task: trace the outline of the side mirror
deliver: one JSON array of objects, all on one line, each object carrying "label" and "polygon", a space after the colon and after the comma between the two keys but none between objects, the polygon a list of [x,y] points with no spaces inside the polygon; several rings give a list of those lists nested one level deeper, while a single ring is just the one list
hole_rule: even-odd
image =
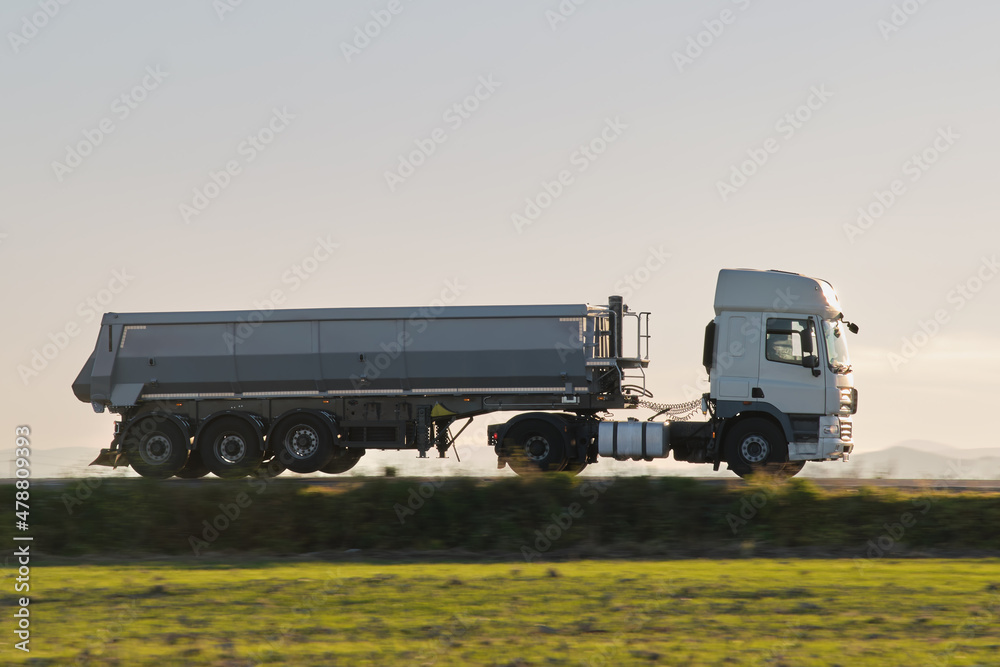
[{"label": "side mirror", "polygon": [[799,333],[803,355],[804,358],[814,355],[814,347],[813,343],[814,335],[814,327],[811,319],[807,321],[807,328]]},{"label": "side mirror", "polygon": [[819,357],[814,355],[804,355],[802,361],[802,366],[811,369],[812,374],[814,377],[818,377],[822,374],[819,369],[820,361]]}]

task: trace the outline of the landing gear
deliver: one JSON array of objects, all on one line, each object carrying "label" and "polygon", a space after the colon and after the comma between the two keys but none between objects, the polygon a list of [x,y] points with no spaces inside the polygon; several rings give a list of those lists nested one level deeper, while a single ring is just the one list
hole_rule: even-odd
[{"label": "landing gear", "polygon": [[781,430],[771,422],[764,419],[752,418],[739,423],[726,435],[726,460],[730,469],[742,478],[757,472],[782,477],[792,477],[804,468],[804,461],[788,461],[788,451],[787,442]]}]

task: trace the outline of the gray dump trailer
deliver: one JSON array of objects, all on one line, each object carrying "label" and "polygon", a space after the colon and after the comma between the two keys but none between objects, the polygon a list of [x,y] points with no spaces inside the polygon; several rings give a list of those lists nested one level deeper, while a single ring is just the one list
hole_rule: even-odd
[{"label": "gray dump trailer", "polygon": [[[745,421],[746,409],[716,418],[713,396],[673,408],[689,412],[700,402],[714,417],[704,422],[609,421],[607,410],[657,406],[646,401],[645,372],[648,365],[649,313],[630,311],[620,297],[611,297],[607,305],[572,305],[319,309],[221,312],[109,313],[103,317],[96,347],[72,386],[77,397],[99,411],[120,413],[113,440],[94,463],[101,465],[129,465],[148,478],[199,477],[210,472],[228,478],[254,474],[262,469],[338,473],[351,469],[368,449],[413,449],[423,458],[433,449],[443,456],[474,417],[495,412],[519,412],[516,416],[487,430],[500,467],[507,465],[519,473],[563,470],[577,473],[600,456],[651,460],[673,454],[679,460],[715,463],[726,461],[740,474],[765,466],[795,472],[800,467],[791,456],[795,425],[780,409],[760,413],[770,430],[750,429],[759,441],[739,461],[728,460],[721,427]],[[711,371],[718,341],[706,339],[706,368]],[[844,456],[843,446],[837,456],[824,452],[799,460],[825,460]]]}]

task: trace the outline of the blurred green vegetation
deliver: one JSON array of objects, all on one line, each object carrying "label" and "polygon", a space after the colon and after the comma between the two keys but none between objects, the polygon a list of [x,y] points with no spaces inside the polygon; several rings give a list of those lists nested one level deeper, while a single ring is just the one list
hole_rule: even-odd
[{"label": "blurred green vegetation", "polygon": [[[36,484],[31,487],[31,531],[36,552],[59,555],[223,554],[236,551],[270,555],[353,550],[452,550],[521,556],[531,560],[556,556],[697,555],[729,548],[729,555],[751,555],[756,549],[809,548],[839,550],[840,555],[874,558],[908,549],[1000,550],[1000,494],[874,489],[823,491],[807,480],[752,480],[741,488],[729,489],[684,478],[580,478],[562,474],[549,477],[482,480],[471,478],[346,478],[340,486],[326,487],[283,479],[223,481],[69,480],[62,484]],[[0,525],[0,539],[10,540],[14,521]],[[14,489],[8,484],[5,497],[13,499]]]},{"label": "blurred green vegetation", "polygon": [[[8,646],[5,664],[133,666],[138,665],[373,665],[585,665],[596,667],[627,665],[787,665],[791,666],[996,665],[1000,649],[1000,560],[883,559],[863,569],[849,559],[761,559],[654,561],[580,561],[553,563],[344,563],[297,559],[211,564],[187,559],[108,565],[36,566],[32,571],[32,653],[21,655]],[[0,600],[10,617],[12,599]]]}]

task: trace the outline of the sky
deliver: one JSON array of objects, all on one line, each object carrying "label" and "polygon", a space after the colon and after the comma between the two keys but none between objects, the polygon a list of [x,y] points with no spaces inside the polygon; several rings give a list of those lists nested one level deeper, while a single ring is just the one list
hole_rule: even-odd
[{"label": "sky", "polygon": [[836,286],[847,318],[862,328],[850,341],[861,403],[854,425],[856,452],[878,450],[914,438],[966,449],[998,445],[987,416],[995,412],[1000,292],[995,196],[1000,152],[999,4],[985,1],[849,0],[833,4],[724,0],[689,2],[346,0],[337,3],[188,0],[170,2],[7,0],[0,9],[0,266],[7,305],[0,349],[2,431],[13,449],[16,425],[29,425],[34,448],[107,447],[114,418],[77,401],[69,387],[95,344],[101,312],[255,309],[273,299],[285,307],[426,305],[446,295],[458,304],[605,303],[616,292],[634,309],[653,312],[649,385],[660,402],[678,402],[704,386],[701,342],[720,268],[783,269],[823,278]]}]

